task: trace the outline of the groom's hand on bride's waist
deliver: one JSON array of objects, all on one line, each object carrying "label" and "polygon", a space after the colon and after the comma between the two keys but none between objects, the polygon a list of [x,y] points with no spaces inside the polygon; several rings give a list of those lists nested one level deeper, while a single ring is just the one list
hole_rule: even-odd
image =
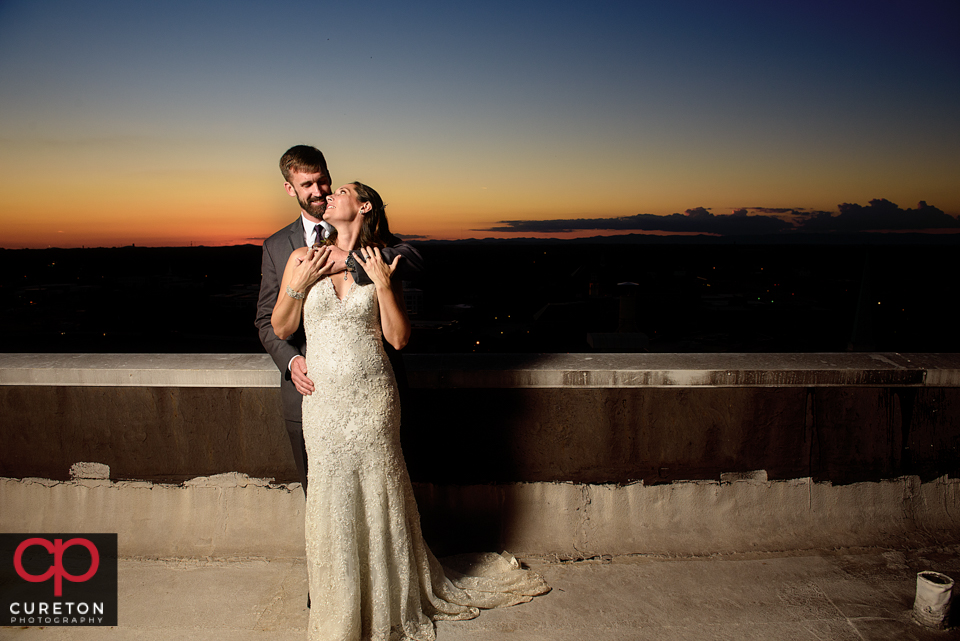
[{"label": "groom's hand on bride's waist", "polygon": [[311,379],[307,375],[306,362],[304,356],[295,356],[290,363],[290,377],[298,392],[303,395],[311,395],[314,390],[314,385]]}]

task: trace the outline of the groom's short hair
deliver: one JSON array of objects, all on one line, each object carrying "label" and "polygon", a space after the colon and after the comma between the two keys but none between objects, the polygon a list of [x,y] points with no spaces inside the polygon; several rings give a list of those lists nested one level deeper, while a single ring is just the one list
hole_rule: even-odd
[{"label": "groom's short hair", "polygon": [[306,145],[297,145],[287,150],[280,159],[280,169],[284,179],[288,181],[292,173],[314,173],[319,172],[328,173],[326,162],[322,152],[314,147]]}]

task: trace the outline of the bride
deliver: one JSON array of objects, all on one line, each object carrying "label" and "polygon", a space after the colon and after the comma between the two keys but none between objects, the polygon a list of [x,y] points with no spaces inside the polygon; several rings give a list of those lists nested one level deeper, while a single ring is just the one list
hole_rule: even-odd
[{"label": "bride", "polygon": [[286,266],[271,321],[276,335],[283,339],[295,332],[302,320],[307,339],[307,369],[317,388],[313,394],[303,397],[303,427],[308,459],[308,486],[305,527],[309,591],[312,603],[307,634],[310,641],[390,641],[404,639],[431,641],[435,638],[434,620],[473,619],[479,609],[522,603],[550,589],[537,574],[522,570],[511,555],[484,554],[458,558],[444,568],[423,542],[418,512],[399,441],[400,409],[394,375],[382,345],[382,338],[399,350],[407,344],[411,329],[403,302],[401,282],[393,278],[400,256],[387,264],[379,249],[398,240],[390,233],[382,199],[371,187],[355,182],[342,186],[328,197],[324,219],[337,230],[331,241],[362,262],[374,285],[357,287],[350,271],[331,275],[330,246],[294,250]]}]

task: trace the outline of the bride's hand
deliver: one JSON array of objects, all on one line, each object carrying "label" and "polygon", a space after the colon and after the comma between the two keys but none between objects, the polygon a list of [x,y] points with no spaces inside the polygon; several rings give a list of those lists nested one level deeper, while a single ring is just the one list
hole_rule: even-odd
[{"label": "bride's hand", "polygon": [[310,247],[295,267],[292,275],[291,286],[294,290],[303,291],[318,280],[330,273],[332,262],[328,260],[330,252],[330,246]]},{"label": "bride's hand", "polygon": [[363,259],[364,269],[371,280],[375,284],[378,289],[389,289],[393,273],[395,272],[401,256],[398,254],[391,263],[385,263],[378,247],[364,247],[359,250],[360,255]]}]

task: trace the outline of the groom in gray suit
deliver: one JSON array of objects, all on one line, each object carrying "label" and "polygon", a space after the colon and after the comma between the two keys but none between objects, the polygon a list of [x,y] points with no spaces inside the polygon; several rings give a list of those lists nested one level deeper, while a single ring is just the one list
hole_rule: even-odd
[{"label": "groom in gray suit", "polygon": [[[262,277],[255,323],[258,329],[261,342],[281,372],[281,395],[284,419],[304,493],[307,487],[307,464],[302,430],[301,403],[302,396],[314,393],[314,386],[306,366],[306,338],[302,327],[286,340],[277,337],[272,328],[270,320],[278,295],[283,272],[290,255],[294,249],[322,241],[326,234],[322,217],[326,207],[326,196],[331,195],[331,181],[324,156],[317,148],[299,144],[289,149],[280,159],[280,169],[285,181],[284,186],[290,196],[296,198],[300,207],[300,217],[265,240],[262,247]],[[423,261],[416,249],[404,242],[381,251],[388,264],[398,254],[402,256],[397,273],[402,279],[423,273]],[[334,263],[334,273],[350,269],[358,286],[370,285],[371,281],[364,271],[360,260],[348,260],[349,253],[334,247],[330,258]]]}]

